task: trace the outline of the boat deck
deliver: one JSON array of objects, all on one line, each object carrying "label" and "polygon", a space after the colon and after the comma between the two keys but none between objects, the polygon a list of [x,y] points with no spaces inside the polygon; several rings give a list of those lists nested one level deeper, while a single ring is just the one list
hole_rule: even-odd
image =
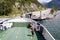
[{"label": "boat deck", "polygon": [[0,31],[0,40],[44,40],[43,36],[38,35],[38,37],[35,33],[33,37],[31,35],[30,29],[29,29],[25,27],[14,27],[12,28],[11,28],[7,30],[4,31]]},{"label": "boat deck", "polygon": [[22,23],[16,22],[14,23],[13,24],[12,28],[10,28],[6,30],[2,31],[0,29],[0,40],[45,40],[43,36],[35,31],[33,38],[29,28],[27,28],[28,24],[29,23]]}]

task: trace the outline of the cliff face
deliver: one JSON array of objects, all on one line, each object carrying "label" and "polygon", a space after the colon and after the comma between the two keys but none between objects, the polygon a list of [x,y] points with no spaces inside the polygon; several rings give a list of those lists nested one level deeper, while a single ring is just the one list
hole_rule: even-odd
[{"label": "cliff face", "polygon": [[0,14],[3,15],[9,15],[7,14],[11,13],[9,14],[14,13],[12,14],[17,13],[24,13],[31,12],[35,11],[42,10],[42,7],[44,9],[46,8],[42,6],[38,1],[39,0],[0,0]]},{"label": "cliff face", "polygon": [[43,8],[45,8],[37,1],[39,0],[23,0],[15,2],[14,7],[19,9],[20,10],[25,13],[25,12],[29,12],[30,10],[30,12],[40,10]]}]

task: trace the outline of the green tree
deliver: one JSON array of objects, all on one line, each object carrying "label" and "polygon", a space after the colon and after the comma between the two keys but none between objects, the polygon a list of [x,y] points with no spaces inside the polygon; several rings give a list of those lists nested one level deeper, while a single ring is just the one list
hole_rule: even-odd
[{"label": "green tree", "polygon": [[0,15],[8,15],[8,12],[9,14],[12,10],[12,5],[9,1],[5,1],[1,3],[0,4]]},{"label": "green tree", "polygon": [[50,13],[53,14],[55,10],[55,8],[56,7],[52,6]]}]

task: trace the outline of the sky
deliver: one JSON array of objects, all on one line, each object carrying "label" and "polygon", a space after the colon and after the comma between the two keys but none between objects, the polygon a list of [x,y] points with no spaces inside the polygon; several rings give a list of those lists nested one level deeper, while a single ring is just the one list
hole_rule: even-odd
[{"label": "sky", "polygon": [[53,1],[51,0],[37,0],[41,3],[47,3]]}]

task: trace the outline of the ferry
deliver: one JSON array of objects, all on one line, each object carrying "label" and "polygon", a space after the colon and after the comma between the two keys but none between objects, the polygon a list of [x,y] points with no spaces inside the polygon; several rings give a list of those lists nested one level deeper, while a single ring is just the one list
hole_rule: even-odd
[{"label": "ferry", "polygon": [[[0,24],[0,40],[55,40],[55,39],[50,33],[43,25],[38,22],[35,21],[29,18],[15,18],[7,20]],[[40,25],[40,30],[39,30],[42,34],[42,35],[37,32],[34,30],[34,36],[32,38],[31,34],[32,36],[30,29],[29,30],[28,26],[31,21],[35,26],[37,23],[41,24]],[[2,31],[1,29],[2,26]]]},{"label": "ferry", "polygon": [[51,14],[50,15],[51,8],[49,8],[47,9],[42,11],[38,11],[26,13],[21,15],[21,17],[30,18],[36,20],[40,20],[51,19],[55,16]]}]

